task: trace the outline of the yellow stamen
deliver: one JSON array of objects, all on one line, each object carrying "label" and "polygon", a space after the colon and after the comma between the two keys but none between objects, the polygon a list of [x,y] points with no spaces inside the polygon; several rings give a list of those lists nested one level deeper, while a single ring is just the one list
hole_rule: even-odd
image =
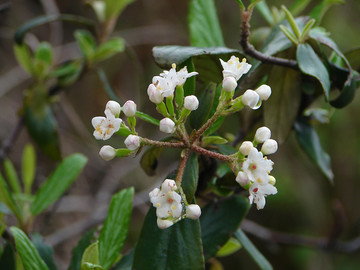
[{"label": "yellow stamen", "polygon": [[159,201],[156,205],[156,207],[159,207],[160,205]]},{"label": "yellow stamen", "polygon": [[172,206],[171,207],[172,210],[176,210],[176,206],[174,205]]},{"label": "yellow stamen", "polygon": [[174,69],[176,69],[176,64],[174,62],[172,65],[173,70]]},{"label": "yellow stamen", "polygon": [[257,180],[258,183],[262,183],[263,182],[259,177]]}]

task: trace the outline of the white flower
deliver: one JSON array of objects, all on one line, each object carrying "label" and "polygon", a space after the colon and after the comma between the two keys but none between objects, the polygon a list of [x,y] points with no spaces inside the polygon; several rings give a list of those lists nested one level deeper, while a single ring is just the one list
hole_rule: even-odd
[{"label": "white flower", "polygon": [[184,100],[184,105],[185,109],[192,111],[197,109],[199,105],[199,102],[196,96],[194,95],[189,95],[191,96],[186,96]]},{"label": "white flower", "polygon": [[245,91],[241,99],[242,103],[247,106],[254,110],[259,108],[261,105],[261,100],[259,95],[254,91],[249,89],[250,90]]},{"label": "white flower", "polygon": [[267,159],[268,158],[264,158],[262,153],[260,152],[254,147],[255,148],[252,148],[249,154],[247,159],[243,162],[242,166],[242,170],[246,173],[248,177],[252,182],[256,182],[260,184],[263,183],[268,183],[269,177],[268,179],[268,175],[272,169],[273,163],[272,161]]},{"label": "white flower", "polygon": [[173,80],[173,77],[163,78],[165,77],[158,76],[154,76],[152,82],[155,87],[161,92],[162,97],[168,97],[173,95],[176,85],[177,79]]},{"label": "white flower", "polygon": [[181,86],[182,85],[185,83],[187,78],[194,76],[198,74],[198,72],[194,72],[188,73],[187,68],[186,66],[184,67],[176,73],[177,77],[178,80],[177,85]]},{"label": "white flower", "polygon": [[109,114],[110,113],[115,116],[118,116],[120,114],[121,108],[120,104],[118,102],[111,100],[107,102],[105,110],[105,115],[108,116]]},{"label": "white flower", "polygon": [[239,172],[236,178],[236,182],[238,182],[241,186],[245,186],[249,184],[250,182],[250,181],[246,173],[242,171],[239,171]]},{"label": "white flower", "polygon": [[277,193],[277,188],[270,184],[264,184],[264,185],[257,183],[253,183],[250,188],[249,191],[250,195],[249,196],[249,201],[251,205],[253,202],[257,205],[257,209],[259,210],[264,208],[265,204],[265,197],[268,195],[272,195]]},{"label": "white flower", "polygon": [[147,91],[150,101],[156,104],[158,104],[162,102],[163,100],[162,92],[153,84],[150,84],[147,90]]},{"label": "white flower", "polygon": [[124,143],[128,149],[133,151],[139,148],[140,146],[141,140],[139,136],[134,135],[130,135],[125,139]]},{"label": "white flower", "polygon": [[227,92],[231,92],[234,91],[237,86],[237,82],[235,78],[233,77],[225,77],[223,80],[222,85],[222,89]]},{"label": "white flower", "polygon": [[120,127],[122,120],[119,118],[115,118],[115,117],[109,110],[106,116],[108,117],[94,117],[92,120],[92,124],[95,129],[94,133],[93,134],[96,139],[101,140],[99,139],[105,140],[109,139],[114,133],[120,129]]},{"label": "white flower", "polygon": [[158,218],[157,221],[158,228],[163,229],[165,229],[173,225],[174,224],[173,221],[169,220],[163,219]]},{"label": "white flower", "polygon": [[167,133],[173,133],[175,130],[175,123],[169,118],[165,118],[160,121],[160,127],[159,125],[160,131]]},{"label": "white flower", "polygon": [[186,207],[186,216],[187,218],[195,220],[199,218],[201,214],[201,208],[196,204],[191,204],[187,206]]},{"label": "white flower", "polygon": [[274,185],[275,185],[276,181],[275,177],[270,175],[269,176],[269,184]]},{"label": "white flower", "polygon": [[232,57],[226,62],[224,62],[221,58],[220,61],[223,68],[223,76],[224,78],[229,77],[233,77],[238,81],[241,77],[242,75],[247,73],[250,70],[251,66],[250,64],[246,63],[246,59],[244,58],[241,63],[240,61],[239,63],[239,58],[234,56],[230,56]]},{"label": "white flower", "polygon": [[110,145],[106,145],[102,147],[99,152],[100,157],[106,161],[108,161],[114,158],[116,154],[116,150],[111,146]]},{"label": "white flower", "polygon": [[258,128],[256,131],[255,136],[255,140],[260,143],[262,143],[271,138],[271,133],[270,129],[264,126],[265,127]]},{"label": "white flower", "polygon": [[267,139],[263,144],[261,150],[262,153],[266,155],[268,155],[272,154],[276,152],[278,148],[278,145],[276,141],[272,139]]},{"label": "white flower", "polygon": [[269,86],[265,84],[262,85],[255,90],[255,92],[259,95],[261,100],[264,101],[265,101],[269,98],[271,94],[271,90],[270,86]]},{"label": "white flower", "polygon": [[245,141],[240,145],[239,149],[240,153],[244,155],[245,156],[247,156],[250,152],[253,147],[253,143],[250,141]]},{"label": "white flower", "polygon": [[129,100],[123,105],[123,109],[122,107],[124,113],[127,117],[131,117],[135,116],[136,111],[137,107],[134,101],[130,100]]}]

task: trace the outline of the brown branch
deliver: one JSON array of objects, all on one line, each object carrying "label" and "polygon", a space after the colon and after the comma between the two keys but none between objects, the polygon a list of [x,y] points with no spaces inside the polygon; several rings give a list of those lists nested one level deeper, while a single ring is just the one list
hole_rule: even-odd
[{"label": "brown branch", "polygon": [[158,147],[176,148],[186,148],[185,144],[182,142],[167,142],[157,141],[145,138],[141,138],[141,141],[146,145],[148,145]]},{"label": "brown branch", "polygon": [[266,55],[255,49],[254,46],[249,43],[250,29],[250,23],[249,23],[252,13],[251,11],[243,11],[242,14],[241,32],[240,36],[240,40],[239,42],[243,49],[245,54],[246,54],[262,62],[263,63],[267,63],[291,68],[297,70],[299,70],[297,63],[298,62],[294,60],[281,58],[268,55]]},{"label": "brown branch", "polygon": [[210,151],[206,149],[196,145],[192,145],[190,149],[194,152],[207,156],[211,157],[224,161],[228,162],[232,162],[233,161],[233,157],[226,155],[221,154],[216,152]]},{"label": "brown branch", "polygon": [[190,151],[188,148],[185,152],[184,156],[181,159],[178,169],[176,177],[176,184],[179,188],[181,185],[181,184],[184,172],[186,165],[187,162],[190,155]]}]

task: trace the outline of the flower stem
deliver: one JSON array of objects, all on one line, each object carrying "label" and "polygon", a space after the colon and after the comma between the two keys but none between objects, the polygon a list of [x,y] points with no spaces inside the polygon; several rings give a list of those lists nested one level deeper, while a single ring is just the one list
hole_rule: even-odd
[{"label": "flower stem", "polygon": [[142,142],[144,145],[148,145],[158,147],[176,148],[186,148],[185,144],[182,142],[164,142],[152,140],[145,138],[141,138]]},{"label": "flower stem", "polygon": [[224,161],[229,162],[233,162],[234,160],[234,158],[231,154],[230,156],[226,155],[225,155],[211,151],[196,145],[192,145],[190,149],[194,152],[207,156],[211,157]]},{"label": "flower stem", "polygon": [[190,149],[186,149],[185,152],[184,156],[181,159],[178,169],[176,177],[176,184],[179,188],[181,185],[181,184],[185,168],[187,161],[190,155]]}]

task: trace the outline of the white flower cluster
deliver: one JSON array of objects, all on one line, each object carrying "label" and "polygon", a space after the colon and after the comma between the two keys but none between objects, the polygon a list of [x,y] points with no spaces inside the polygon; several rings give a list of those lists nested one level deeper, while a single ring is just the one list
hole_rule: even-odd
[{"label": "white flower cluster", "polygon": [[198,219],[201,214],[201,210],[199,206],[195,204],[192,204],[185,206],[185,212],[183,206],[184,203],[179,193],[177,193],[178,188],[174,180],[166,179],[162,184],[160,189],[156,188],[149,193],[150,200],[154,207],[156,207],[157,224],[160,229],[164,229],[170,227],[176,222],[180,220],[185,217],[192,219]]},{"label": "white flower cluster", "polygon": [[[268,195],[273,195],[277,193],[277,189],[274,186],[275,182],[275,178],[269,174],[273,168],[273,162],[262,155],[274,154],[277,150],[277,142],[269,137],[271,137],[271,131],[266,127],[262,127],[256,130],[254,141],[255,145],[249,141],[245,141],[240,145],[239,152],[246,157],[245,158],[241,166],[241,171],[237,174],[236,180],[240,185],[245,187],[250,185],[249,190],[250,195],[249,200],[251,205],[253,202],[257,205],[257,209],[263,209],[265,205],[265,197]],[[263,144],[260,152],[256,147],[259,142]]]}]

